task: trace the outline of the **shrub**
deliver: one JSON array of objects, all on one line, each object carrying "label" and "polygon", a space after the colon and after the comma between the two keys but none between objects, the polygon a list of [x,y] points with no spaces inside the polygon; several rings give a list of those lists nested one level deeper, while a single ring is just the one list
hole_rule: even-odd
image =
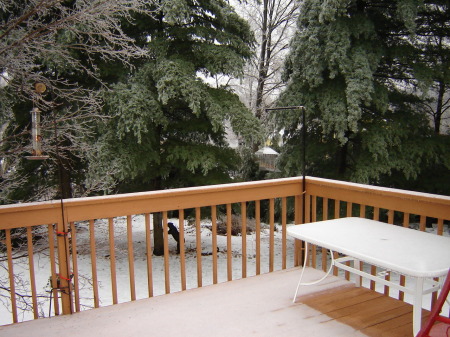
[{"label": "shrub", "polygon": [[[231,235],[236,236],[242,233],[242,226],[241,217],[238,215],[233,214],[231,218]],[[217,234],[222,235],[227,235],[227,216],[220,216],[217,221]],[[247,218],[246,225],[246,233],[249,234],[255,232],[256,227],[256,223],[255,219],[251,218]]]}]

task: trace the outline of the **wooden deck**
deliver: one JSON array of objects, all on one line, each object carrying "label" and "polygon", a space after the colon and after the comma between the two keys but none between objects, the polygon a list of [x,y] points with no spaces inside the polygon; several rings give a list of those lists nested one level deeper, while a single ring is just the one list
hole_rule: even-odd
[{"label": "wooden deck", "polygon": [[[387,336],[391,337],[412,336],[412,306],[364,288],[355,288],[352,283],[333,276],[329,277],[319,285],[302,287],[294,304],[292,300],[299,274],[299,269],[295,268],[286,270],[200,288],[81,312],[76,314],[44,319],[0,327],[0,336],[35,336],[85,336],[164,336],[273,336],[284,337],[299,336],[303,337],[320,336],[346,337],[353,336]],[[322,276],[323,272],[308,268],[303,278],[306,282],[314,280]]]}]

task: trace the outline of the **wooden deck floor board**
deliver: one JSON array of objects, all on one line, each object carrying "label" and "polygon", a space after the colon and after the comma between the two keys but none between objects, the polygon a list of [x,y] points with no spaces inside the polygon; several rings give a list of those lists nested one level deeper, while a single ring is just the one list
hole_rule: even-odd
[{"label": "wooden deck floor board", "polygon": [[[408,304],[372,291],[365,288],[347,287],[343,289],[335,289],[303,298],[298,300],[335,320],[348,325],[355,329],[369,336],[378,337],[391,337],[412,336],[412,306]],[[423,319],[426,319],[428,312],[423,310]]]},{"label": "wooden deck floor board", "polygon": [[358,308],[353,309],[358,306],[364,307],[365,302],[375,300],[383,296],[382,294],[374,292],[368,292],[363,288],[353,288],[353,291],[346,291],[341,294],[339,290],[335,293],[331,293],[322,301],[314,300],[314,306],[320,307],[320,311],[323,313],[332,315],[335,312],[341,312],[343,316],[347,310],[359,310]]}]

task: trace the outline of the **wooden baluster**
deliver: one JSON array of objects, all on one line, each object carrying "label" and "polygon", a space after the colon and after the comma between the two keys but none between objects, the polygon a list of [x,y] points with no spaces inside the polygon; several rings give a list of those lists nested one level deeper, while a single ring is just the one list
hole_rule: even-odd
[{"label": "wooden baluster", "polygon": [[232,281],[232,246],[231,235],[231,231],[232,225],[231,227],[232,219],[231,204],[227,204],[226,206],[227,218],[227,277],[228,281]]},{"label": "wooden baluster", "polygon": [[336,199],[334,202],[334,218],[336,219],[340,218],[340,201]]},{"label": "wooden baluster", "polygon": [[[426,224],[427,216],[425,215],[420,215],[420,219],[419,230],[421,231],[425,231],[426,229]],[[431,296],[431,303],[433,303],[436,298],[437,297]]]},{"label": "wooden baluster", "polygon": [[[374,207],[374,215],[373,219],[378,221],[379,219],[379,210],[381,210],[377,207]],[[375,291],[376,287],[376,285],[375,281],[370,281],[370,289],[374,291]],[[371,273],[372,275],[376,275],[377,273],[377,267],[372,265],[371,268]]]},{"label": "wooden baluster", "polygon": [[211,210],[212,232],[212,245],[213,267],[213,284],[217,284],[218,282],[218,267],[217,246],[217,209],[216,205],[212,205],[214,206],[211,206]]},{"label": "wooden baluster", "polygon": [[317,220],[317,197],[315,196],[311,196],[311,220],[312,222],[316,222]]},{"label": "wooden baluster", "polygon": [[28,257],[29,267],[30,283],[32,295],[32,308],[34,319],[37,319],[39,316],[37,300],[35,275],[34,260],[33,242],[32,227],[27,227],[27,243]]},{"label": "wooden baluster", "polygon": [[202,251],[201,230],[201,212],[200,207],[196,207],[195,211],[196,221],[196,247],[197,269],[197,283],[198,287],[202,287]]},{"label": "wooden baluster", "polygon": [[168,217],[167,210],[161,213],[163,213],[163,220],[162,224],[163,228],[163,241],[164,261],[164,265],[165,285],[165,293],[168,294],[170,293],[170,272],[169,259],[168,230]]},{"label": "wooden baluster", "polygon": [[5,237],[7,252],[7,259],[8,269],[10,288],[10,292],[11,308],[13,319],[13,323],[17,323],[18,321],[17,305],[16,296],[14,277],[14,269],[13,264],[12,251],[11,234],[10,229],[5,229]]},{"label": "wooden baluster", "polygon": [[[338,276],[338,268],[336,267],[334,267],[333,271],[333,275],[336,276]],[[337,252],[333,252],[333,256],[335,260],[339,258],[339,254]]]},{"label": "wooden baluster", "polygon": [[[352,212],[353,204],[350,202],[346,202],[346,217],[350,217],[352,216]],[[346,271],[345,272],[345,278],[346,280],[350,280],[350,272]],[[349,266],[350,264],[350,262],[348,261],[344,263]]]},{"label": "wooden baluster", "polygon": [[379,221],[380,210],[379,207],[374,207],[374,218],[372,219]]},{"label": "wooden baluster", "polygon": [[[295,220],[294,218],[295,224],[296,225],[300,225],[303,221],[303,209],[302,211],[303,205],[303,201],[301,196],[297,194],[294,198]],[[294,260],[294,265],[295,267],[299,266],[303,264],[303,255],[304,253],[303,248],[304,246],[304,242],[299,240],[294,240],[294,253],[295,251]]]},{"label": "wooden baluster", "polygon": [[272,197],[269,202],[269,220],[270,227],[269,248],[269,272],[273,272],[274,268],[274,200]]},{"label": "wooden baluster", "polygon": [[404,213],[403,216],[403,227],[408,228],[409,228],[410,221],[409,217],[410,219],[410,214],[408,213]]},{"label": "wooden baluster", "polygon": [[328,220],[328,213],[329,203],[329,199],[324,197],[322,207],[323,207],[322,214],[323,214],[322,217],[323,220]]},{"label": "wooden baluster", "polygon": [[97,272],[96,251],[95,233],[94,224],[94,220],[90,219],[89,222],[90,239],[91,261],[92,282],[93,286],[94,305],[95,309],[99,307],[99,300],[98,281]]},{"label": "wooden baluster", "polygon": [[328,264],[327,259],[327,249],[323,248],[322,249],[322,270],[326,272],[328,270],[327,265]]},{"label": "wooden baluster", "polygon": [[149,298],[154,296],[153,284],[152,257],[151,228],[151,221],[150,214],[145,212],[144,217],[145,221],[146,243],[146,251],[147,259],[146,257],[147,267],[147,282],[148,294]]},{"label": "wooden baluster", "polygon": [[[340,218],[340,201],[336,199],[334,201],[334,219],[336,219]],[[338,275],[338,268],[336,267],[334,267],[333,271],[333,275],[336,276]],[[333,252],[334,259],[337,259],[339,256],[337,252]]]},{"label": "wooden baluster", "polygon": [[395,211],[393,210],[388,210],[388,223],[390,224],[394,224],[394,219]]},{"label": "wooden baluster", "polygon": [[297,195],[294,196],[295,200],[295,224],[301,224],[305,222],[306,222],[306,192],[305,194]]},{"label": "wooden baluster", "polygon": [[420,221],[419,230],[421,231],[425,231],[426,227],[426,216],[422,215],[420,217]]},{"label": "wooden baluster", "polygon": [[[366,205],[360,204],[360,208],[359,215],[360,218],[365,218],[366,210]],[[362,284],[362,280],[363,280],[362,276],[356,276],[358,279],[357,283],[358,283],[360,287]],[[359,260],[358,265],[359,270],[363,270],[363,262]]]},{"label": "wooden baluster", "polygon": [[360,212],[359,217],[364,218],[366,217],[366,205],[361,204],[360,207]]},{"label": "wooden baluster", "polygon": [[247,225],[246,220],[247,222],[246,207],[246,202],[241,202],[241,226],[242,248],[242,278],[246,278],[247,276],[247,249],[246,245],[247,241],[246,234],[247,229]]},{"label": "wooden baluster", "polygon": [[134,257],[133,237],[132,224],[132,219],[131,215],[127,215],[127,231],[128,253],[129,275],[130,286],[131,300],[132,301],[136,300],[136,293],[135,278]]},{"label": "wooden baluster", "polygon": [[[323,198],[323,202],[322,207],[323,207],[322,212],[322,219],[325,220],[323,221],[328,220],[328,198]],[[328,249],[322,248],[322,270],[326,272],[328,270],[327,265],[327,250]]]},{"label": "wooden baluster", "polygon": [[255,203],[255,212],[256,232],[256,275],[260,275],[261,269],[261,237],[260,216],[260,200],[256,200]]},{"label": "wooden baluster", "polygon": [[[388,210],[388,223],[392,225],[394,224],[394,219],[395,211],[393,210]],[[390,288],[390,287],[385,285],[384,288],[384,295],[389,296]],[[390,281],[391,276],[390,273],[386,273],[385,277],[385,280]]]},{"label": "wooden baluster", "polygon": [[74,295],[75,303],[75,312],[81,312],[80,301],[80,297],[79,276],[77,258],[78,254],[77,249],[77,230],[74,222],[70,222],[71,242],[72,265],[73,271],[73,279],[72,279]]},{"label": "wooden baluster", "polygon": [[311,256],[311,265],[313,268],[317,268],[317,247],[318,246],[310,244]]},{"label": "wooden baluster", "polygon": [[117,284],[116,269],[115,243],[114,224],[114,219],[109,217],[108,221],[109,243],[109,252],[110,264],[111,286],[112,296],[113,300],[113,304],[117,304],[118,302]]},{"label": "wooden baluster", "polygon": [[287,267],[287,235],[286,231],[287,221],[287,200],[284,196],[281,200],[282,206],[281,204],[282,219],[281,223],[282,227],[282,269],[286,269]]},{"label": "wooden baluster", "polygon": [[54,232],[54,225],[48,225],[49,248],[49,255],[51,270],[51,280],[53,296],[54,306],[54,315],[60,315],[59,304],[58,280],[56,269],[55,241]]},{"label": "wooden baluster", "polygon": [[[311,196],[311,220],[312,222],[316,222],[317,220],[317,197],[315,196]],[[311,247],[311,263],[313,268],[317,268],[317,246],[315,245],[310,245]]]},{"label": "wooden baluster", "polygon": [[[409,218],[410,217],[409,213],[404,213],[403,216],[403,227],[408,228],[410,223]],[[405,286],[406,280],[405,276],[404,275],[400,275],[400,285]],[[398,299],[402,301],[404,301],[404,293],[403,291],[399,291],[399,294]]]},{"label": "wooden baluster", "polygon": [[186,290],[187,285],[186,276],[186,267],[185,248],[184,227],[184,209],[180,209],[179,212],[179,234],[180,256],[180,270],[181,286],[181,290]]},{"label": "wooden baluster", "polygon": [[310,195],[306,193],[305,196],[305,223],[307,223],[311,222],[311,197]]},{"label": "wooden baluster", "polygon": [[437,235],[443,235],[443,226],[444,222],[442,218],[438,219],[438,221],[437,226],[438,224],[437,231]]},{"label": "wooden baluster", "polygon": [[[305,223],[310,223],[311,221],[311,196],[307,193],[304,194],[305,200]],[[310,265],[311,255],[310,253],[312,245],[308,245],[308,250],[309,248],[308,255],[308,259],[306,262],[306,266],[308,266]],[[306,247],[304,243],[301,243],[305,246],[302,247]]]},{"label": "wooden baluster", "polygon": [[[443,219],[437,219],[437,230],[436,234],[439,235],[443,235]],[[431,307],[434,307],[434,305],[437,300],[438,294],[437,292],[433,292],[432,294],[431,301]],[[434,281],[439,282],[439,278],[434,278]],[[449,312],[450,314],[450,310],[449,308]]]}]

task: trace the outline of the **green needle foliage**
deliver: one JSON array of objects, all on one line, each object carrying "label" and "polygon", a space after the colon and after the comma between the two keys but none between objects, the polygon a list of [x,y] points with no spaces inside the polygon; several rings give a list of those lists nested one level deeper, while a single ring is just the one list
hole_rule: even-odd
[{"label": "green needle foliage", "polygon": [[[430,118],[423,108],[430,96],[439,105],[436,89],[440,84],[447,88],[450,81],[449,72],[449,2],[408,0],[386,1],[359,0],[345,1],[338,0],[330,1],[306,0],[302,2],[297,32],[291,46],[292,51],[286,62],[285,80],[289,83],[277,105],[305,105],[307,113],[307,148],[306,171],[310,174],[365,183],[376,183],[401,187],[414,186],[418,189],[428,189],[413,183],[438,168],[448,177],[449,167],[448,135],[440,134],[431,128]],[[301,156],[292,156],[291,153],[300,153],[301,142],[300,133],[301,125],[299,117],[293,112],[277,113],[280,128],[284,128],[287,144],[279,161],[286,174],[297,174],[301,165]],[[450,188],[438,190],[428,186],[434,192],[449,193]]]},{"label": "green needle foliage", "polygon": [[134,71],[112,86],[112,90],[106,93],[106,109],[111,118],[100,131],[102,137],[98,142],[105,145],[94,156],[107,166],[117,168],[115,176],[120,182],[120,191],[157,189],[223,182],[230,179],[230,172],[236,169],[239,159],[237,153],[228,147],[226,141],[225,122],[229,122],[233,130],[249,143],[260,137],[262,129],[251,113],[227,87],[213,87],[204,79],[217,75],[240,76],[245,62],[251,55],[253,37],[248,26],[225,1],[209,0],[196,1],[182,0],[161,2],[153,18],[136,15],[135,20],[136,25],[123,28],[142,46],[148,48],[150,57],[137,63]]}]

